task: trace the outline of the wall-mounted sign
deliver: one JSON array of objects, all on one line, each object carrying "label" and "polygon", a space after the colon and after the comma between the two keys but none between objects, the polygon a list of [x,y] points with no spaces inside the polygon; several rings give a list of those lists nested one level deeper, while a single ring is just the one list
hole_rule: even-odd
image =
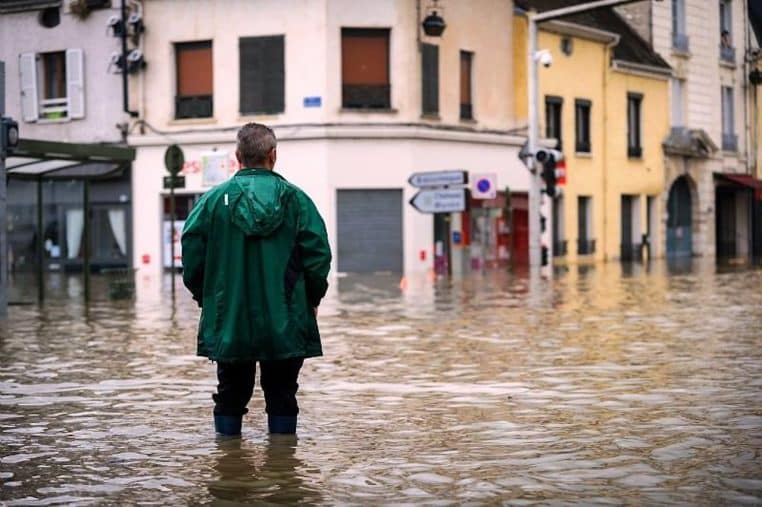
[{"label": "wall-mounted sign", "polygon": [[229,155],[227,151],[212,151],[201,154],[202,177],[202,184],[205,186],[215,186],[227,180],[230,176],[230,172],[228,168],[228,161]]},{"label": "wall-mounted sign", "polygon": [[448,213],[465,211],[467,201],[465,188],[458,188],[456,189],[424,189],[420,191],[410,200],[410,204],[419,211],[425,213]]},{"label": "wall-mounted sign", "polygon": [[321,107],[322,103],[322,98],[319,96],[312,96],[308,97],[304,97],[303,102],[303,106],[306,108],[317,108]]},{"label": "wall-mounted sign", "polygon": [[474,174],[472,180],[472,197],[475,199],[495,199],[497,195],[497,175],[494,173],[486,173],[484,174]]},{"label": "wall-mounted sign", "polygon": [[449,170],[443,171],[420,172],[414,173],[409,177],[408,181],[412,186],[420,188],[423,187],[436,187],[464,185],[468,183],[468,172],[460,170]]}]

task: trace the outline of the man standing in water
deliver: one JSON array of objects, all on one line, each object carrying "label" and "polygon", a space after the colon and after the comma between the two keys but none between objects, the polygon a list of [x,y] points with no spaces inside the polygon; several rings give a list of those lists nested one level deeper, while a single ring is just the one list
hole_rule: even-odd
[{"label": "man standing in water", "polygon": [[249,122],[238,131],[236,156],[242,168],[232,178],[207,192],[194,207],[185,223],[182,238],[183,281],[201,307],[197,353],[217,362],[218,388],[213,397],[215,430],[222,435],[240,435],[242,419],[253,392],[256,363],[260,365],[260,383],[263,390],[270,433],[295,434],[298,410],[296,398],[298,374],[305,358],[323,355],[316,319],[318,306],[326,291],[331,258],[324,222],[311,199],[301,190],[273,171],[276,160],[276,139],[272,130],[264,125]]}]

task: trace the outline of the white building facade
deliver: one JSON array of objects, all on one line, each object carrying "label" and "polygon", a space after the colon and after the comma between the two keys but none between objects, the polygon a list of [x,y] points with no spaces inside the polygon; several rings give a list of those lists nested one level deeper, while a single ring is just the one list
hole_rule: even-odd
[{"label": "white building facade", "polygon": [[[273,127],[278,138],[277,171],[311,195],[325,219],[334,256],[334,272],[429,272],[438,262],[453,272],[474,265],[471,256],[482,262],[509,258],[513,250],[499,235],[508,228],[501,218],[507,202],[525,209],[529,175],[517,156],[523,140],[513,118],[511,25],[512,3],[496,0],[440,1],[447,27],[441,37],[427,37],[419,25],[429,13],[426,2],[414,0],[268,0],[186,1],[181,9],[171,0],[151,0],[142,4],[146,26],[143,50],[148,67],[130,80],[131,108],[139,111],[139,120],[130,128],[129,144],[138,149],[133,173],[135,261],[144,273],[158,273],[169,264],[169,191],[163,188],[164,154],[170,144],[178,144],[185,152],[184,187],[176,189],[178,228],[199,195],[236,171],[235,136],[240,125],[253,120]],[[416,172],[464,170],[473,182],[477,174],[501,191],[495,200],[472,202],[480,211],[437,215],[421,213],[408,203],[418,191],[407,180]],[[468,249],[478,231],[480,244]]]},{"label": "white building facade", "polygon": [[748,76],[759,62],[759,45],[750,24],[749,0],[674,0],[662,2],[652,0],[626,9],[629,18],[652,42],[654,48],[673,68],[670,99],[673,132],[665,142],[667,222],[667,255],[687,256],[706,255],[737,262],[762,255],[762,209],[760,189],[762,185],[755,172],[758,155],[758,112],[757,93]]}]

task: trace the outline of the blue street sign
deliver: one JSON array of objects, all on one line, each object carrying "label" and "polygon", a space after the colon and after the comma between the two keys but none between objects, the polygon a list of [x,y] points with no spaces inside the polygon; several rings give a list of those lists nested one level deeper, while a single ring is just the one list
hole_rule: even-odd
[{"label": "blue street sign", "polygon": [[303,106],[306,108],[317,108],[321,107],[322,103],[322,98],[319,96],[312,96],[308,97],[304,97],[303,102]]}]

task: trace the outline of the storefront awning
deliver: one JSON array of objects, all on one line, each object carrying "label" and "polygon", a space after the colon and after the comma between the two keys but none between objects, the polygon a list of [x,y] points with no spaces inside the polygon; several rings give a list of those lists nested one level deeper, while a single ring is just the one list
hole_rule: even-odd
[{"label": "storefront awning", "polygon": [[13,156],[6,159],[6,169],[8,178],[27,179],[73,179],[86,180],[107,178],[117,174],[135,158],[135,149],[111,145],[80,143],[68,143],[25,139],[21,139],[18,148],[14,149]]},{"label": "storefront awning", "polygon": [[762,200],[762,180],[756,178],[749,174],[737,173],[714,173],[720,178],[731,183],[753,189],[755,193],[756,198]]}]

